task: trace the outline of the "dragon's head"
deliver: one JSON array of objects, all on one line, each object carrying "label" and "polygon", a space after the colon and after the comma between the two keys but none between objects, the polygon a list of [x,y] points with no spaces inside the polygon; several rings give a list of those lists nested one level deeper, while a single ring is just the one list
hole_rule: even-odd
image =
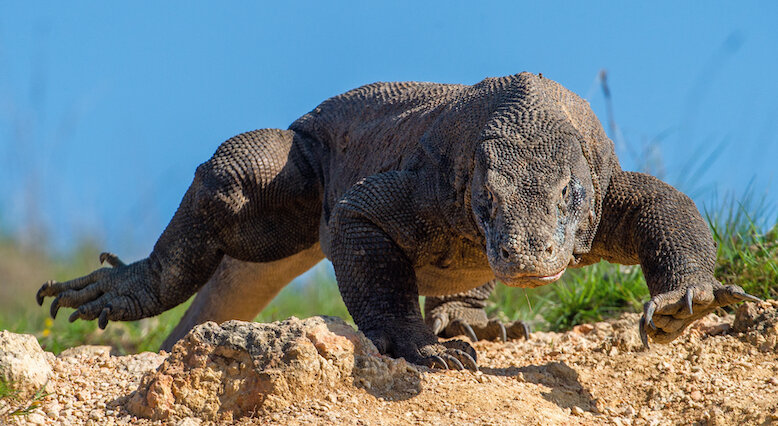
[{"label": "dragon's head", "polygon": [[573,259],[573,253],[579,228],[588,225],[593,214],[592,203],[594,191],[590,171],[578,143],[560,138],[547,145],[547,155],[534,156],[524,141],[508,139],[485,140],[476,151],[471,199],[472,210],[477,224],[485,238],[487,258],[496,277],[510,286],[534,287],[553,282],[559,278]]},{"label": "dragon's head", "polygon": [[[474,219],[485,241],[488,261],[497,278],[511,286],[534,287],[556,281],[571,263],[575,263],[574,253],[588,252],[596,227],[601,199],[595,191],[602,190],[599,172],[608,170],[600,165],[612,146],[587,103],[552,81],[524,73],[516,77],[512,93],[504,98],[481,133],[473,157],[470,202]],[[595,150],[601,149],[605,157]]]},{"label": "dragon's head", "polygon": [[445,219],[471,241],[484,244],[489,263],[496,277],[510,286],[535,287],[555,281],[582,254],[589,252],[599,223],[603,195],[607,190],[613,168],[617,166],[613,146],[587,102],[552,80],[528,73],[522,73],[511,76],[488,79],[462,90],[462,101],[443,111],[421,140],[421,145],[438,170],[437,185]]}]

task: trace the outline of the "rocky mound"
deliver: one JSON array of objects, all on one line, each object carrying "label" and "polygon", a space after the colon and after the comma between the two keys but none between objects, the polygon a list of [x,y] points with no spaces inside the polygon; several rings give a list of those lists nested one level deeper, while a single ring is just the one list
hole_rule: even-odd
[{"label": "rocky mound", "polygon": [[174,347],[170,355],[157,370],[144,376],[137,391],[132,394],[127,405],[130,412],[142,417],[165,420],[175,417],[197,417],[209,420],[231,421],[235,418],[273,412],[304,401],[322,400],[338,389],[352,385],[380,398],[405,398],[420,393],[421,373],[411,364],[380,355],[373,344],[341,319],[334,317],[314,317],[302,321],[293,317],[285,321],[268,324],[232,321],[220,325],[210,322],[198,326]]},{"label": "rocky mound", "polygon": [[[52,370],[46,389],[50,394],[26,416],[6,415],[19,401],[0,401],[0,423],[125,424],[197,424],[210,421],[249,424],[590,424],[765,424],[778,421],[778,302],[743,304],[734,315],[704,317],[674,342],[644,350],[637,334],[637,314],[628,314],[615,321],[581,325],[566,333],[534,333],[530,341],[476,342],[481,372],[431,370],[381,356],[363,335],[336,318],[291,319],[270,324],[234,322],[200,325],[169,353],[112,356],[108,347],[78,347],[54,357],[35,348],[29,349]],[[0,354],[6,353],[10,340],[32,341],[7,332],[0,338]],[[19,375],[19,385],[33,375]]]}]

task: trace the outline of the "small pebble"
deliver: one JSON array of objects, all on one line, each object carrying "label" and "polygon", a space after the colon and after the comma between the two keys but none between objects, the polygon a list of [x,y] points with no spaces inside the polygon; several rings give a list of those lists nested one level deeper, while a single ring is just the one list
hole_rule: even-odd
[{"label": "small pebble", "polygon": [[38,425],[42,425],[46,424],[46,420],[45,416],[37,412],[34,412],[29,414],[26,418],[27,423],[29,424]]}]

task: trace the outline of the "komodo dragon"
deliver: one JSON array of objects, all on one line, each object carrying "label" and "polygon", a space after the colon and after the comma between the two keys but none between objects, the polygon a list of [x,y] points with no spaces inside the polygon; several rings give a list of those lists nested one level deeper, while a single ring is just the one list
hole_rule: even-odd
[{"label": "komodo dragon", "polygon": [[[326,256],[332,261],[342,298],[358,327],[382,353],[431,367],[477,369],[475,350],[462,340],[439,341],[436,334],[449,335],[465,329],[472,337],[505,338],[502,324],[487,320],[482,308],[497,279],[510,286],[535,287],[554,282],[568,269],[601,261],[641,265],[651,294],[639,326],[643,341],[667,342],[679,335],[688,324],[719,306],[754,298],[737,286],[722,286],[713,276],[717,245],[691,199],[653,176],[621,170],[612,144],[586,101],[541,75],[525,73],[499,78],[488,78],[472,86],[413,82],[369,84],[327,100],[284,130],[264,129],[237,135],[220,145],[211,159],[199,166],[181,204],[147,258],[128,265],[106,252],[100,258],[112,265],[67,282],[46,282],[36,295],[41,305],[45,296],[55,296],[50,311],[54,317],[60,306],[76,308],[70,319],[98,320],[103,329],[109,320],[128,321],[158,315],[201,291],[167,346],[200,321],[236,318],[250,320],[293,278]],[[418,295],[427,296],[427,325],[421,314]],[[522,324],[508,324],[511,336],[524,335]]]}]

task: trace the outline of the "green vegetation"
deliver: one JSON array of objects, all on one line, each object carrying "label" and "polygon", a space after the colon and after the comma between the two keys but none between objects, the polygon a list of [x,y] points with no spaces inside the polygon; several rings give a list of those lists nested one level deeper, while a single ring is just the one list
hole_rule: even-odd
[{"label": "green vegetation", "polygon": [[294,283],[284,288],[274,300],[256,317],[254,321],[267,322],[282,320],[292,316],[303,318],[318,314],[338,316],[353,324],[353,321],[342,300],[335,280],[328,270],[321,265],[314,271],[314,275],[308,283]]},{"label": "green vegetation", "polygon": [[500,285],[493,298],[494,302],[487,309],[491,314],[500,316],[505,320],[521,319],[530,322],[538,329],[547,329],[557,331],[568,329],[577,324],[601,320],[608,317],[612,317],[626,311],[639,311],[649,295],[640,268],[636,266],[623,266],[602,262],[581,269],[569,270],[560,281],[552,285],[529,290],[515,289]]},{"label": "green vegetation", "polygon": [[[56,320],[49,319],[47,306],[39,307],[34,303],[34,294],[40,284],[48,278],[66,279],[82,275],[97,267],[97,246],[93,243],[84,243],[68,257],[52,258],[38,251],[23,249],[10,238],[0,238],[0,275],[5,282],[0,288],[0,328],[35,335],[46,350],[58,353],[66,348],[82,344],[112,345],[118,353],[131,353],[156,350],[184,313],[190,302],[156,317],[128,323],[110,323],[106,330],[99,330],[95,321],[68,323],[68,309],[63,309]],[[521,289],[498,286],[487,311],[505,320],[521,319],[530,322],[537,330],[565,330],[576,324],[600,320],[618,315],[622,312],[638,312],[649,296],[640,267],[615,265],[603,262],[580,269],[571,270],[557,283],[535,289]],[[768,211],[761,202],[755,206],[747,196],[745,201],[728,203],[730,207],[719,210],[719,215],[706,214],[719,250],[716,274],[723,283],[740,285],[747,291],[762,298],[778,298],[778,224],[766,228],[759,213]],[[308,281],[295,283],[286,287],[255,320],[264,322],[280,320],[292,315],[303,317],[318,314],[336,315],[351,320],[339,295],[337,287],[329,268],[321,266],[308,276]]]},{"label": "green vegetation", "polygon": [[18,391],[14,389],[13,384],[6,380],[4,377],[0,376],[0,424],[10,424],[12,416],[25,416],[29,414],[40,405],[45,397],[49,395],[45,390],[45,386],[37,391],[35,394],[28,398],[21,398]]},{"label": "green vegetation", "polygon": [[740,285],[748,292],[762,298],[778,299],[778,223],[773,224],[766,233],[761,230],[768,228],[764,225],[764,212],[775,210],[763,199],[755,200],[752,191],[748,191],[741,201],[731,200],[725,203],[726,207],[713,214],[706,212],[706,216],[713,232],[714,238],[718,244],[718,263],[716,269],[716,275],[723,283]]}]

